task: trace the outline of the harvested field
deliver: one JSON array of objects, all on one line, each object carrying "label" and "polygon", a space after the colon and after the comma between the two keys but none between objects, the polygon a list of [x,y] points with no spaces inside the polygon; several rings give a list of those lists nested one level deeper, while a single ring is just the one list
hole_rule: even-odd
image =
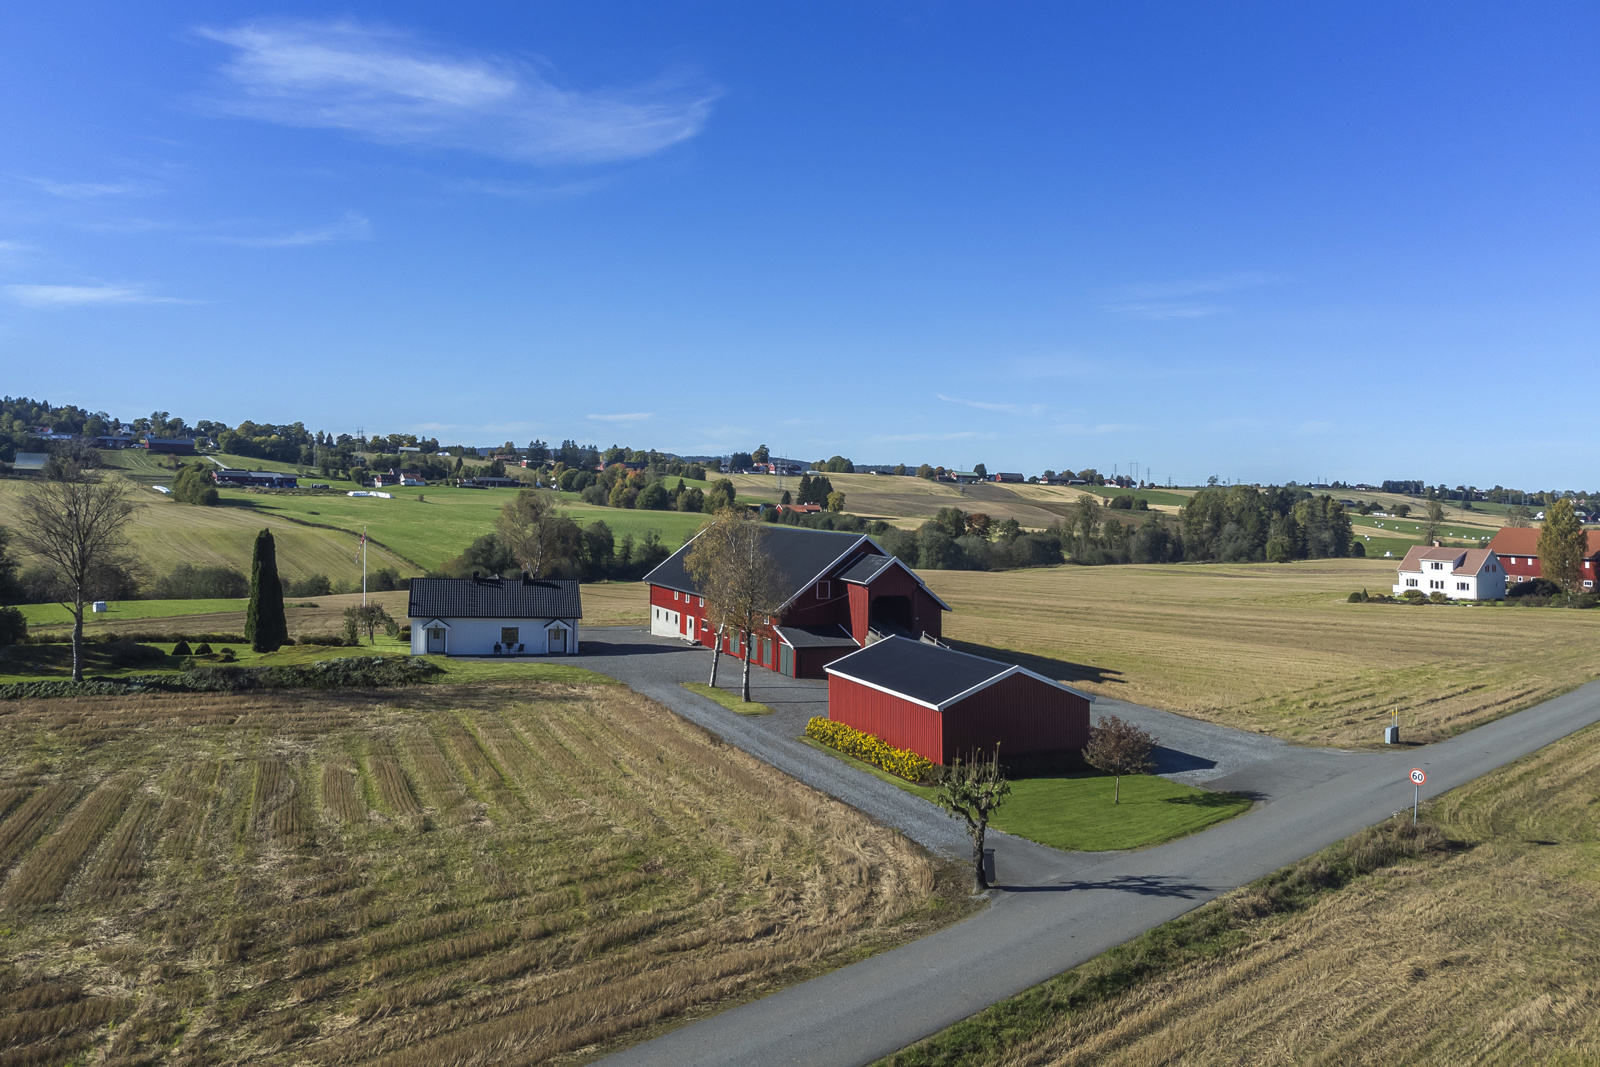
[{"label": "harvested field", "polygon": [[1600,731],[1592,727],[1428,804],[1420,834],[1410,835],[1409,817],[1374,830],[1242,889],[888,1059],[894,1067],[994,1067],[1285,1064],[1429,1065],[1440,1064],[1585,1064],[1600,1061],[1600,962],[1592,948],[1600,936],[1600,881],[1594,874],[1600,823]]},{"label": "harvested field", "polygon": [[1532,705],[1600,675],[1600,663],[1593,651],[1600,636],[1600,611],[1493,606],[1349,604],[1344,601],[1352,590],[1388,591],[1395,574],[1392,560],[1328,560],[1292,564],[1063,567],[988,573],[928,570],[922,577],[956,609],[945,619],[945,636],[962,647],[983,646],[1041,673],[1101,694],[1310,744],[1377,745],[1394,709],[1399,711],[1404,741],[1428,742]]},{"label": "harvested field", "polygon": [[969,909],[964,873],[619,686],[544,685],[443,687],[397,695],[154,696],[8,704],[0,721],[0,1047],[7,1063],[243,1061],[271,1064],[515,1064],[584,1057],[959,919]]}]

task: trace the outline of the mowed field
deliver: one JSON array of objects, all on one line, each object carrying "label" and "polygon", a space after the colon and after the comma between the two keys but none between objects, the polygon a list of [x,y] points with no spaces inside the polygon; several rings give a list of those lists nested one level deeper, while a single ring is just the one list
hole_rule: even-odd
[{"label": "mowed field", "polygon": [[945,619],[946,638],[1004,651],[1031,668],[1090,691],[1310,744],[1374,744],[1397,709],[1404,741],[1427,742],[1538,702],[1600,675],[1600,612],[1479,606],[1348,604],[1344,600],[1353,589],[1387,592],[1394,578],[1392,561],[1334,560],[1290,564],[1062,567],[994,573],[929,571],[922,576],[956,610]]},{"label": "mowed field", "polygon": [[437,687],[381,694],[153,697],[7,703],[0,720],[0,1040],[7,1063],[135,1062],[413,1065],[522,1064],[599,1050],[924,932],[970,908],[962,871],[935,862],[898,834],[780,774],[622,686]]},{"label": "mowed field", "polygon": [[1424,808],[1423,854],[1385,862],[1340,889],[1325,889],[1339,864],[1409,825],[1372,831],[1213,903],[887,1060],[895,1067],[1070,1067],[1344,1064],[1401,1067],[1446,1064],[1592,1064],[1600,1060],[1600,877],[1600,733],[1592,727],[1440,798]]}]

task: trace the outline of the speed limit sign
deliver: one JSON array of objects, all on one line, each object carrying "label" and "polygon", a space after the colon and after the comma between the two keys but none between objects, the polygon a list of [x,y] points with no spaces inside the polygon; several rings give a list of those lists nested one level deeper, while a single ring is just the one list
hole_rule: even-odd
[{"label": "speed limit sign", "polygon": [[1412,768],[1409,775],[1411,781],[1418,785],[1424,784],[1426,780],[1426,774],[1422,769],[1416,768]]}]

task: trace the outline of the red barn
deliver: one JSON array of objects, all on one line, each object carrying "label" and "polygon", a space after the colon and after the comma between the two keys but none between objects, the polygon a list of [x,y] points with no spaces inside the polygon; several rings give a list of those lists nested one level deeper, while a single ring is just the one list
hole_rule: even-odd
[{"label": "red barn", "polygon": [[829,665],[829,718],[876,736],[895,747],[910,749],[941,765],[969,752],[990,750],[1000,744],[1003,754],[1014,755],[1080,750],[1088,743],[1090,710],[1093,697],[1022,668],[928,643],[890,636]]},{"label": "red barn", "polygon": [[[776,601],[760,631],[752,634],[749,647],[742,647],[739,634],[723,634],[723,650],[791,677],[822,678],[827,663],[861,649],[870,635],[941,636],[942,613],[951,609],[908,567],[863,534],[774,525],[761,526],[763,548],[773,561]],[[651,633],[663,636],[677,636],[712,647],[718,636],[707,624],[704,598],[684,563],[693,539],[643,579],[650,585]]]},{"label": "red barn", "polygon": [[[1496,554],[1506,574],[1508,584],[1523,582],[1542,576],[1538,556],[1538,541],[1540,530],[1534,527],[1505,527],[1498,531],[1487,547]],[[1586,530],[1587,551],[1580,568],[1583,588],[1596,588],[1597,573],[1600,569],[1600,530]]]}]

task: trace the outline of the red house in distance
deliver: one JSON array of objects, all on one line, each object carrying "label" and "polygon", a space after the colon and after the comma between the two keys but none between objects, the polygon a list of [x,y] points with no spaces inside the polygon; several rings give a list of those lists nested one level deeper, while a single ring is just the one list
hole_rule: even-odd
[{"label": "red house in distance", "polygon": [[[1496,553],[1506,574],[1508,584],[1523,582],[1542,576],[1538,556],[1539,527],[1505,527],[1498,531],[1489,543],[1488,548]],[[1596,588],[1597,573],[1600,573],[1600,531],[1589,530],[1584,532],[1587,540],[1587,551],[1580,568],[1583,588],[1590,589]]]},{"label": "red house in distance", "polygon": [[[907,565],[885,553],[870,537],[860,534],[775,525],[760,526],[765,550],[773,561],[777,601],[761,630],[751,635],[750,648],[742,648],[739,634],[724,634],[723,649],[728,653],[792,677],[822,678],[827,663],[864,647],[871,636],[940,637],[943,612],[950,610]],[[643,579],[650,585],[651,633],[660,636],[674,636],[712,647],[716,640],[715,630],[707,625],[704,599],[684,563],[693,539]]]}]

